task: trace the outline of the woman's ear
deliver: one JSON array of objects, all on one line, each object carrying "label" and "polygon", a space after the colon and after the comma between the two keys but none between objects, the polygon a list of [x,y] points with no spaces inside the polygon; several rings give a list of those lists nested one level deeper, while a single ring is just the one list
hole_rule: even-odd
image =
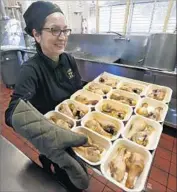
[{"label": "woman's ear", "polygon": [[41,34],[40,33],[35,30],[37,29],[33,29],[32,32],[34,39],[35,37],[36,42],[40,44],[41,40]]}]

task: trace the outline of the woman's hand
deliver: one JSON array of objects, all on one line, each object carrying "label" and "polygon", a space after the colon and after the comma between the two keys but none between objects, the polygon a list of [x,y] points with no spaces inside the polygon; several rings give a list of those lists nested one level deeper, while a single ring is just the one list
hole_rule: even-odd
[{"label": "woman's hand", "polygon": [[22,100],[20,100],[14,110],[12,117],[12,123],[15,130],[34,145],[42,154],[46,155],[47,158],[51,159],[54,163],[58,164],[60,168],[64,169],[67,173],[71,181],[77,188],[81,189],[85,189],[88,187],[89,179],[88,175],[84,170],[82,166],[70,155],[66,151],[67,148],[77,147],[85,144],[88,140],[86,136],[76,133],[70,130],[63,129],[52,123],[51,123],[28,102],[27,103]]}]

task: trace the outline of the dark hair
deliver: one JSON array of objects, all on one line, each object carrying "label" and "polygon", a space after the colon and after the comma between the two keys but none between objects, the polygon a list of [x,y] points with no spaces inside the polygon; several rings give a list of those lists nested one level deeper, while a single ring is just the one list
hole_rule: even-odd
[{"label": "dark hair", "polygon": [[36,1],[30,5],[26,11],[23,16],[25,21],[26,25],[25,31],[31,36],[33,36],[32,31],[34,29],[36,29],[36,31],[41,32],[42,27],[44,26],[46,17],[51,14],[55,12],[59,12],[63,14],[63,13],[58,5],[54,4],[50,2],[42,1]]},{"label": "dark hair", "polygon": [[[37,26],[33,29],[35,29],[37,33],[42,34],[42,30],[46,22],[46,18],[44,21],[40,23],[41,24]],[[33,35],[33,37],[34,37],[34,36]]]},{"label": "dark hair", "polygon": [[41,47],[39,43],[35,40],[35,46],[36,50],[41,50]]},{"label": "dark hair", "polygon": [[[46,22],[46,18],[42,24],[41,22],[41,25],[35,28],[36,32],[41,35],[42,34],[42,30]],[[41,46],[40,45],[36,40],[34,36],[33,37],[35,40],[35,45],[36,49],[41,50]],[[33,35],[33,34],[32,33],[32,35]]]}]

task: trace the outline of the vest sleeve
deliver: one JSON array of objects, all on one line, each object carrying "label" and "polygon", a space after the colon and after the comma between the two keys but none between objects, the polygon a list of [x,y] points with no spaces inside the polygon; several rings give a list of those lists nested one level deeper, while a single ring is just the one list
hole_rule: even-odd
[{"label": "vest sleeve", "polygon": [[37,75],[33,67],[27,65],[23,65],[21,69],[19,77],[15,86],[15,88],[13,94],[11,95],[11,99],[9,103],[9,105],[5,112],[5,121],[8,126],[12,127],[11,119],[13,112],[14,109],[17,104],[19,99],[21,98],[30,100],[34,95],[35,95],[38,84],[38,80]]}]

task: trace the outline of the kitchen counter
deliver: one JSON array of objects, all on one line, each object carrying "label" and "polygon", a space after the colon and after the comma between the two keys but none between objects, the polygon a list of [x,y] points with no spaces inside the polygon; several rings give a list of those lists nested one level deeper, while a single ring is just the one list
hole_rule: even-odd
[{"label": "kitchen counter", "polygon": [[1,135],[0,137],[0,175],[0,191],[4,192],[6,191],[15,192],[19,191],[20,192],[30,192],[34,191],[35,192],[39,191],[44,192],[67,192],[66,189],[48,175],[38,166],[36,164],[32,163],[30,159],[26,156],[13,145],[3,137]]},{"label": "kitchen counter", "polygon": [[112,58],[108,57],[98,57],[90,55],[85,56],[87,55],[81,56],[82,55],[73,54],[73,56],[74,56],[76,60],[85,60],[91,62],[102,63],[110,65],[113,65],[121,67],[137,69],[146,71],[151,72],[155,72],[157,73],[171,75],[176,76],[177,74],[177,72],[175,71],[171,71],[161,70],[153,68],[149,68],[141,66],[136,65],[124,64],[118,63],[114,63],[114,61],[116,61],[116,57],[115,60]]}]

